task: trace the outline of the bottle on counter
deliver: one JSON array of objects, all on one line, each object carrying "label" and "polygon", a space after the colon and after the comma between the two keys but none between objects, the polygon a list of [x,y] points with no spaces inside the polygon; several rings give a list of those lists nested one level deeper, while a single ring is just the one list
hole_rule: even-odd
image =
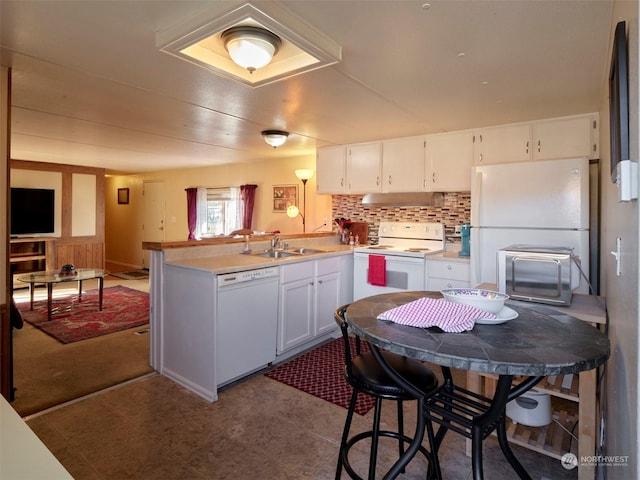
[{"label": "bottle on counter", "polygon": [[349,245],[354,245],[355,243],[354,237],[351,233],[349,236]]},{"label": "bottle on counter", "polygon": [[359,246],[360,244],[359,239],[359,235],[355,235],[355,238],[354,243],[355,241],[355,246]]}]

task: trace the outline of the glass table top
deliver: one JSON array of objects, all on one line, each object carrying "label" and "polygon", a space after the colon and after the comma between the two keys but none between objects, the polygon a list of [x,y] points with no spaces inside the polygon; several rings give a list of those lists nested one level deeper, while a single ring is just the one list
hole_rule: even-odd
[{"label": "glass table top", "polygon": [[17,276],[18,281],[26,283],[56,283],[68,281],[74,281],[87,280],[97,278],[103,278],[109,274],[108,271],[100,269],[76,269],[75,273],[67,275],[61,274],[61,271],[46,271],[34,272]]}]

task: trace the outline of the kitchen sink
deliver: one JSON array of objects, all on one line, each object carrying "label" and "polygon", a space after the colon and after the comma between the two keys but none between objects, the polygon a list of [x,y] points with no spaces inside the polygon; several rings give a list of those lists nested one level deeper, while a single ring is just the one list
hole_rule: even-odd
[{"label": "kitchen sink", "polygon": [[301,247],[303,248],[298,248],[289,250],[287,251],[293,252],[296,254],[301,254],[303,255],[307,254],[326,253],[326,251],[324,250],[315,249],[307,248]]},{"label": "kitchen sink", "polygon": [[266,251],[261,253],[253,254],[256,256],[268,258],[283,258],[295,256],[299,256],[302,254],[292,251],[287,251],[276,250],[272,251]]}]

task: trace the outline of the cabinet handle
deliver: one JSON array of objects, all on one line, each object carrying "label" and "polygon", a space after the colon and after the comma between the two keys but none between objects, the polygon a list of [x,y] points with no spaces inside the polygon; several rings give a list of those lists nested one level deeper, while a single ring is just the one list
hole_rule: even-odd
[{"label": "cabinet handle", "polygon": [[380,178],[378,175],[376,178],[376,185],[380,185]]},{"label": "cabinet handle", "polygon": [[531,142],[527,141],[526,144],[526,152],[528,155],[529,151],[529,143]]},{"label": "cabinet handle", "polygon": [[321,284],[324,282],[321,280],[319,280],[318,283]]},{"label": "cabinet handle", "polygon": [[479,161],[482,162],[483,160],[483,154],[480,154],[479,157]]},{"label": "cabinet handle", "polygon": [[344,187],[344,178],[341,178],[340,185],[342,187]]},{"label": "cabinet handle", "polygon": [[541,151],[541,142],[539,139],[537,143],[538,149],[538,153],[542,152]]},{"label": "cabinet handle", "polygon": [[448,288],[452,288],[454,286],[450,283],[448,283],[447,286]]},{"label": "cabinet handle", "polygon": [[391,175],[389,175],[388,180],[388,184],[390,185],[392,184],[392,180]]},{"label": "cabinet handle", "polygon": [[452,270],[452,265],[448,265],[447,268],[448,270]]},{"label": "cabinet handle", "polygon": [[479,137],[480,139],[481,144],[483,141],[483,136],[481,135]]},{"label": "cabinet handle", "polygon": [[434,171],[432,174],[432,183],[436,183],[436,174]]}]

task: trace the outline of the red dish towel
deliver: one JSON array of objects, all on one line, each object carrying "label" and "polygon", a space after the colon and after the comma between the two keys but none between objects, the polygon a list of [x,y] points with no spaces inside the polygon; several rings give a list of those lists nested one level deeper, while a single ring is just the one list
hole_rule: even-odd
[{"label": "red dish towel", "polygon": [[368,255],[368,281],[371,285],[380,286],[386,286],[386,260],[385,256],[381,255]]},{"label": "red dish towel", "polygon": [[425,297],[381,313],[377,318],[391,321],[399,324],[423,328],[436,326],[447,332],[453,332],[457,333],[471,330],[474,326],[476,319],[492,319],[497,318],[495,314],[483,311],[472,306],[455,303],[439,299]]}]

